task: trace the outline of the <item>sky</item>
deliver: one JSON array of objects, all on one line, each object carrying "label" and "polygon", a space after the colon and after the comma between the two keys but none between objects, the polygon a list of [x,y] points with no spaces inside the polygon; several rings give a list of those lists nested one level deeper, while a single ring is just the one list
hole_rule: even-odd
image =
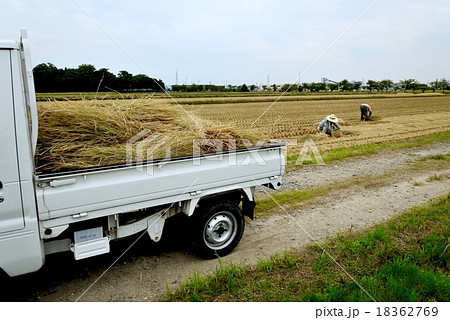
[{"label": "sky", "polygon": [[446,0],[224,0],[192,0],[188,1],[158,0],[78,0],[40,1],[2,0],[0,15],[0,40],[18,40],[21,29],[27,29],[30,42],[32,62],[34,66],[41,63],[51,63],[60,68],[75,68],[82,64],[93,64],[97,69],[107,68],[116,75],[122,69],[134,74],[144,74],[164,81],[167,87],[176,84],[255,85],[306,82],[319,82],[323,79],[359,81],[391,79],[395,82],[411,78],[426,83],[442,78],[450,79],[450,67],[448,56],[450,52],[450,1]]}]

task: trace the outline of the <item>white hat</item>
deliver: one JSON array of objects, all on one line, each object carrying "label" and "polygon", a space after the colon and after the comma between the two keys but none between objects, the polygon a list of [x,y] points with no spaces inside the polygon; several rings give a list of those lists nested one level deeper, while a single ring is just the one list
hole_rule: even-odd
[{"label": "white hat", "polygon": [[326,116],[326,120],[327,120],[334,123],[338,123],[339,119],[333,114]]}]

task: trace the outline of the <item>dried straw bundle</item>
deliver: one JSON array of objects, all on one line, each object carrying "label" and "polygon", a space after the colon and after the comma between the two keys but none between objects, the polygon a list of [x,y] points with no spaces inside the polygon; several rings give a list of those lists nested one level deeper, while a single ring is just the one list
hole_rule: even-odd
[{"label": "dried straw bundle", "polygon": [[[133,149],[132,159],[144,160],[189,155],[196,151],[203,152],[213,152],[217,150],[226,150],[243,147],[242,138],[255,143],[255,139],[246,134],[245,137],[229,126],[219,125],[196,118],[194,123],[178,106],[165,104],[151,99],[99,101],[90,100],[76,101],[51,101],[38,103],[39,119],[39,131],[36,164],[37,170],[41,172],[53,172],[97,166],[124,163],[131,157],[127,152],[127,141],[135,139],[137,135],[144,133],[143,139],[148,138],[144,158]],[[216,141],[221,141],[221,147]]]}]

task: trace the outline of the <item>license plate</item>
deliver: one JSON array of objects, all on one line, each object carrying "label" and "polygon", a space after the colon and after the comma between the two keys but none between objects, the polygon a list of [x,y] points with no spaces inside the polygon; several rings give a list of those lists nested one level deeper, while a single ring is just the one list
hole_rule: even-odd
[{"label": "license plate", "polygon": [[98,239],[103,238],[103,231],[102,227],[95,227],[97,228],[93,228],[74,232],[74,242],[76,243],[80,243],[84,242]]}]

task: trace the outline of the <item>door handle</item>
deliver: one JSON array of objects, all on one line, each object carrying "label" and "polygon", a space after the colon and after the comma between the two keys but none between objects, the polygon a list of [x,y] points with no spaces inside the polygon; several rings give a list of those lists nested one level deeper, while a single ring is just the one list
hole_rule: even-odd
[{"label": "door handle", "polygon": [[[4,201],[4,197],[0,195],[0,203],[3,203]],[[0,189],[4,188],[3,187],[3,184],[1,180],[0,182]]]}]

